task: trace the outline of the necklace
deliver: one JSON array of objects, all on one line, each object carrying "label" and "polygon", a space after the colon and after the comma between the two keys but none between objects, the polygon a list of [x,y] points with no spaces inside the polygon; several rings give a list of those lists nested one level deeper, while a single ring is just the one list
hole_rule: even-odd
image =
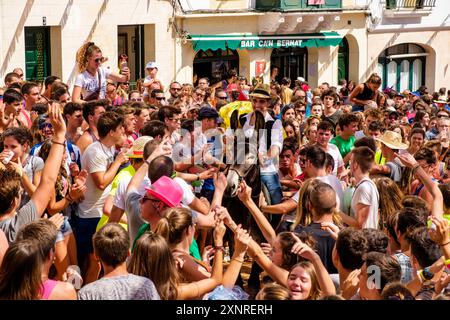
[{"label": "necklace", "polygon": [[114,155],[108,154],[108,152],[104,149],[103,144],[100,140],[99,142],[102,150],[102,152],[106,155],[107,159],[108,162],[112,162],[114,159]]}]

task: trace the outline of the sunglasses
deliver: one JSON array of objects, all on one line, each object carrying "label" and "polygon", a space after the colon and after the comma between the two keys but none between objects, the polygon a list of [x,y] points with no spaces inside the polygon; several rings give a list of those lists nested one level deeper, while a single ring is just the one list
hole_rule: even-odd
[{"label": "sunglasses", "polygon": [[143,100],[140,98],[131,98],[130,101],[137,102],[139,102]]},{"label": "sunglasses", "polygon": [[47,129],[52,129],[53,127],[51,123],[44,123],[40,125],[39,128],[41,130],[45,129],[49,128]]},{"label": "sunglasses", "polygon": [[156,97],[155,99],[160,101],[161,100],[165,100],[165,97]]},{"label": "sunglasses", "polygon": [[183,89],[179,88],[171,88],[170,90],[180,91]]},{"label": "sunglasses", "polygon": [[216,98],[221,99],[227,99],[227,96],[219,96]]},{"label": "sunglasses", "polygon": [[103,57],[99,58],[97,58],[93,60],[97,63],[101,63],[103,61]]},{"label": "sunglasses", "polygon": [[448,117],[449,116],[445,114],[441,114],[439,115],[438,113],[437,117],[440,118]]}]

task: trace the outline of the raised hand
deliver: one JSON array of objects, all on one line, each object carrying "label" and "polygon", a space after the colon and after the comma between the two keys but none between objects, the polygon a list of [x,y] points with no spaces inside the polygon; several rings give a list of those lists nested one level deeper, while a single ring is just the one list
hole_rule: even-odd
[{"label": "raised hand", "polygon": [[450,226],[447,220],[442,218],[434,217],[436,216],[431,216],[430,218],[435,227],[430,228],[429,231],[430,238],[436,243],[440,245],[442,245],[446,244],[450,242]]},{"label": "raised hand", "polygon": [[272,246],[268,243],[261,243],[260,246],[263,252],[266,256],[270,258],[271,253],[272,249]]},{"label": "raised hand", "polygon": [[216,206],[212,208],[213,213],[214,212],[216,223],[220,222],[218,221],[222,221],[227,225],[229,225],[234,222],[233,221],[228,211],[225,207],[220,206]]},{"label": "raised hand", "polygon": [[243,229],[239,226],[238,227],[235,231],[235,238],[234,236],[235,242],[235,252],[238,254],[246,252],[247,249],[250,242],[252,238],[249,234],[247,230]]},{"label": "raised hand", "polygon": [[335,223],[329,222],[322,222],[321,225],[322,230],[328,231],[333,239],[336,240],[337,240],[339,231],[340,231],[339,227],[334,224]]},{"label": "raised hand", "polygon": [[208,178],[213,178],[216,172],[217,174],[218,170],[218,169],[214,167],[212,167],[200,173],[199,172],[199,177],[201,180],[210,179]]},{"label": "raised hand", "polygon": [[79,174],[74,178],[75,184],[79,186],[87,184],[86,183],[86,182],[88,175],[87,170],[83,169],[84,170],[81,170]]},{"label": "raised hand", "polygon": [[244,204],[249,202],[250,200],[251,202],[251,195],[252,191],[251,187],[248,186],[244,180],[243,179],[239,186],[237,196],[238,194],[238,197]]},{"label": "raised hand", "polygon": [[225,190],[227,186],[227,181],[226,177],[222,172],[218,172],[218,173],[214,175],[214,186],[216,190],[221,190],[222,192],[225,191]]},{"label": "raised hand", "polygon": [[409,153],[399,154],[395,153],[396,157],[406,166],[410,168],[412,168],[418,163],[416,159],[410,154]]},{"label": "raised hand", "polygon": [[226,228],[223,221],[221,220],[220,220],[216,222],[216,225],[213,232],[214,242],[216,246],[222,246],[223,242],[223,238],[225,234],[226,230]]},{"label": "raised hand", "polygon": [[128,162],[129,160],[128,155],[127,157],[126,152],[122,152],[122,151],[117,155],[115,160],[121,163],[122,164],[124,164]]},{"label": "raised hand", "polygon": [[310,261],[316,258],[317,258],[317,254],[313,249],[303,242],[301,240],[299,237],[294,234],[296,233],[291,233],[296,242],[291,248],[291,252],[300,256]]},{"label": "raised hand", "polygon": [[49,105],[49,110],[48,112],[50,121],[51,121],[55,134],[55,138],[61,139],[65,139],[66,129],[66,124],[61,112],[59,105],[60,104],[54,103],[53,103]]},{"label": "raised hand", "polygon": [[359,286],[359,276],[361,272],[361,270],[360,269],[356,269],[351,272],[347,278],[343,282],[341,287],[342,295],[345,299],[349,299],[355,295]]},{"label": "raised hand", "polygon": [[202,256],[202,260],[207,263],[209,263],[209,261],[213,259],[215,251],[214,247],[210,245],[209,245],[205,247]]},{"label": "raised hand", "polygon": [[64,216],[62,214],[59,213],[55,214],[47,219],[50,221],[55,225],[58,230],[59,230],[62,225],[64,221]]}]

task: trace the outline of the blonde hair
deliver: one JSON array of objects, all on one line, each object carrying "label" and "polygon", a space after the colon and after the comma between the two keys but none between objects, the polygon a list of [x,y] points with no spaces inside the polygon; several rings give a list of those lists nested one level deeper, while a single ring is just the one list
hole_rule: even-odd
[{"label": "blonde hair", "polygon": [[291,231],[295,229],[297,225],[306,226],[312,223],[312,211],[308,207],[308,203],[314,203],[317,207],[320,215],[328,212],[332,213],[333,221],[336,225],[342,225],[342,220],[339,215],[337,208],[332,209],[330,208],[322,208],[318,207],[320,200],[318,197],[326,190],[320,190],[323,192],[316,192],[319,186],[323,189],[323,187],[330,186],[317,179],[309,179],[304,182],[299,194],[299,198],[295,220],[291,227]]},{"label": "blonde hair", "polygon": [[295,269],[299,267],[304,269],[309,275],[311,280],[311,288],[308,296],[305,300],[317,300],[321,295],[322,294],[319,282],[318,283],[317,275],[316,271],[313,265],[310,261],[302,261],[293,266],[289,273],[289,277],[292,272]]},{"label": "blonde hair", "polygon": [[168,243],[171,248],[175,247],[178,244],[183,240],[184,232],[189,226],[194,225],[194,219],[190,210],[185,208],[170,208],[165,211],[165,215],[158,223],[155,230],[156,234],[161,235]]},{"label": "blonde hair", "polygon": [[382,230],[385,224],[391,216],[395,214],[399,210],[403,208],[402,201],[404,194],[395,182],[391,179],[387,177],[378,177],[373,179],[379,193],[379,228]]},{"label": "blonde hair", "polygon": [[279,284],[275,283],[271,283],[264,285],[255,298],[255,300],[291,300],[291,294],[289,290],[285,287]]},{"label": "blonde hair", "polygon": [[88,60],[88,58],[92,56],[95,52],[101,52],[101,49],[93,42],[85,42],[78,50],[76,54],[76,59],[78,70],[81,73],[85,71]]},{"label": "blonde hair", "polygon": [[143,234],[137,241],[128,266],[128,271],[133,274],[149,278],[153,281],[158,292],[162,300],[176,300],[178,296],[178,292],[177,287],[180,281],[179,276],[174,258],[168,245],[164,238],[150,231]]}]

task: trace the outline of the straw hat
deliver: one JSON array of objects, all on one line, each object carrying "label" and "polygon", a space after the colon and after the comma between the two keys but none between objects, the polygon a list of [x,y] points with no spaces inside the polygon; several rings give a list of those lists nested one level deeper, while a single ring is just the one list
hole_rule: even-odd
[{"label": "straw hat", "polygon": [[257,86],[256,87],[253,92],[249,94],[250,97],[266,99],[270,99],[271,98],[270,91],[270,86],[267,84],[261,84]]},{"label": "straw hat", "polygon": [[439,97],[439,98],[438,100],[434,100],[433,102],[439,104],[447,104],[447,101],[443,98]]},{"label": "straw hat", "polygon": [[402,138],[400,134],[394,131],[392,131],[386,130],[380,138],[376,138],[377,141],[379,141],[388,147],[392,149],[403,150],[408,148],[408,144],[402,143]]},{"label": "straw hat", "polygon": [[144,150],[146,143],[152,140],[153,140],[153,138],[148,136],[144,136],[140,137],[134,141],[132,146],[128,151],[126,155],[130,158],[143,158]]}]

